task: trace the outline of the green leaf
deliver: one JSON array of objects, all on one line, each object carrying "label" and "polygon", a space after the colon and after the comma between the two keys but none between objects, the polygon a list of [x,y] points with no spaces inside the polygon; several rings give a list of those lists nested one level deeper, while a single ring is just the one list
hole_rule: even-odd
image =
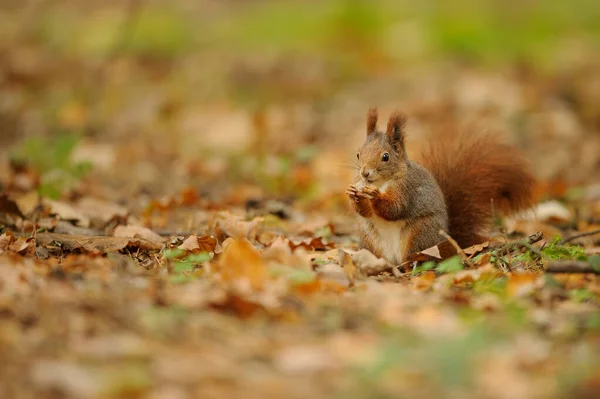
[{"label": "green leaf", "polygon": [[181,249],[175,248],[173,249],[165,249],[163,253],[163,256],[168,259],[174,259],[182,257],[185,253],[185,251]]},{"label": "green leaf", "polygon": [[173,268],[174,271],[178,273],[187,272],[193,271],[195,267],[195,264],[190,262],[180,261],[176,262]]},{"label": "green leaf", "polygon": [[436,263],[433,261],[428,261],[416,267],[411,273],[412,274],[418,274],[418,273],[434,269],[436,267]]},{"label": "green leaf", "polygon": [[436,268],[437,271],[444,273],[451,273],[459,271],[465,268],[460,259],[457,255],[453,257],[445,260],[438,264]]}]

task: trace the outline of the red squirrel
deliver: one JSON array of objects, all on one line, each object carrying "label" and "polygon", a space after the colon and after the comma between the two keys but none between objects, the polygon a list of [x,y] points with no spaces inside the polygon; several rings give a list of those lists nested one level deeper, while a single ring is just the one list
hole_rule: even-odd
[{"label": "red squirrel", "polygon": [[439,230],[446,232],[463,248],[485,241],[483,234],[490,227],[495,209],[508,214],[526,209],[533,205],[534,178],[524,157],[517,149],[499,142],[489,135],[482,135],[432,143],[423,155],[422,165],[409,159],[405,150],[406,117],[398,111],[394,112],[389,119],[385,133],[377,130],[378,109],[370,108],[367,115],[367,138],[357,154],[359,171],[354,182],[346,190],[353,208],[359,216],[361,227],[360,246],[398,266],[411,254],[444,242]]}]

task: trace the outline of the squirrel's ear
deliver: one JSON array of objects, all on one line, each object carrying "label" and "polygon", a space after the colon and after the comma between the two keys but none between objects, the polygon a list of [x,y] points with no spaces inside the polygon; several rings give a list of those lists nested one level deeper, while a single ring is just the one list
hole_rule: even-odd
[{"label": "squirrel's ear", "polygon": [[368,136],[376,132],[377,126],[378,117],[378,113],[377,108],[373,107],[372,107],[368,110],[367,117],[367,136]]},{"label": "squirrel's ear", "polygon": [[400,150],[404,151],[404,143],[406,120],[406,116],[399,111],[395,111],[390,117],[388,123],[386,133],[391,143],[400,151]]}]

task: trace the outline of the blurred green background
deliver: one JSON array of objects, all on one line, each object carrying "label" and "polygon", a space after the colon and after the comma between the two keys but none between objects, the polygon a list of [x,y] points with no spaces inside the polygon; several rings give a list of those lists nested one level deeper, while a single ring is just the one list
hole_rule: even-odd
[{"label": "blurred green background", "polygon": [[[363,0],[299,1],[200,1],[176,0],[80,1],[65,0],[1,1],[0,9],[0,144],[4,149],[1,161],[25,159],[43,175],[57,168],[77,180],[91,170],[101,176],[104,170],[124,170],[118,162],[127,159],[129,174],[112,174],[109,180],[117,189],[131,182],[161,191],[166,175],[174,182],[257,181],[265,188],[281,193],[311,192],[298,166],[308,165],[308,178],[345,181],[338,164],[360,144],[364,113],[369,105],[380,105],[384,112],[400,106],[411,116],[411,135],[417,139],[427,137],[448,126],[496,129],[530,152],[541,177],[586,181],[597,179],[598,158],[593,155],[600,126],[599,93],[600,3],[594,0],[422,1]],[[325,154],[335,158],[335,166],[318,161]],[[55,187],[49,189],[55,197],[63,190]],[[290,174],[301,177],[290,183]]]}]

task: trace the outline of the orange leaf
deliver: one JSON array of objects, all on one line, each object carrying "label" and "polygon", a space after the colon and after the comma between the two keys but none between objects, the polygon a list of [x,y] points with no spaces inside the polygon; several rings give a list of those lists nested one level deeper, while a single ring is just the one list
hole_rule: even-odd
[{"label": "orange leaf", "polygon": [[267,275],[266,266],[258,250],[245,238],[239,238],[237,239],[232,239],[230,244],[224,249],[220,259],[219,264],[221,275],[224,281],[231,282],[235,281],[248,283],[252,289],[262,289]]},{"label": "orange leaf", "polygon": [[520,296],[524,296],[532,292],[535,288],[535,284],[539,277],[539,275],[526,273],[514,273],[509,276],[508,282],[506,286],[506,291],[509,296],[514,297]]},{"label": "orange leaf", "polygon": [[435,272],[431,271],[426,271],[420,275],[412,278],[413,286],[418,290],[423,290],[421,291],[428,290],[432,286],[435,281],[436,275],[435,277]]},{"label": "orange leaf", "polygon": [[217,240],[213,237],[208,235],[204,235],[199,237],[195,235],[190,235],[178,248],[186,251],[194,253],[205,252],[214,252],[216,248],[217,244]]},{"label": "orange leaf", "polygon": [[324,242],[322,238],[318,237],[319,238],[308,238],[303,240],[297,241],[289,240],[290,249],[294,250],[300,247],[305,249],[309,251],[322,250],[330,249],[334,248],[334,244],[330,242]]}]

